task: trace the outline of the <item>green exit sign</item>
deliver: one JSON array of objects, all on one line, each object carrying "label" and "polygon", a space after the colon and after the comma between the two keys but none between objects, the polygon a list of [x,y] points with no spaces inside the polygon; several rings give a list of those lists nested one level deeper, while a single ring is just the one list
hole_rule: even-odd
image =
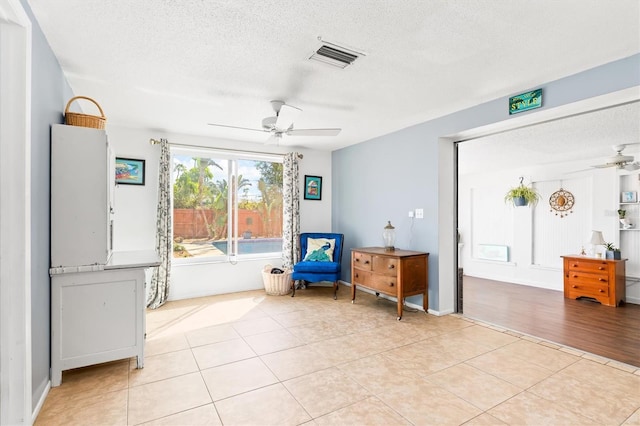
[{"label": "green exit sign", "polygon": [[509,99],[509,115],[541,107],[542,103],[542,89],[536,89],[536,90],[511,97]]}]

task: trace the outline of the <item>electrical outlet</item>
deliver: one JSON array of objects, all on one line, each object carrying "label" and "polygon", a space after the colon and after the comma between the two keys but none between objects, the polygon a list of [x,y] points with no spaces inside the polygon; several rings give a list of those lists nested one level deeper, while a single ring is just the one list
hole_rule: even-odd
[{"label": "electrical outlet", "polygon": [[423,218],[424,218],[424,213],[423,209],[416,209],[415,212],[416,218],[420,219]]},{"label": "electrical outlet", "polygon": [[414,212],[413,211],[409,211],[408,213],[408,217],[411,218],[415,217],[414,216]]}]

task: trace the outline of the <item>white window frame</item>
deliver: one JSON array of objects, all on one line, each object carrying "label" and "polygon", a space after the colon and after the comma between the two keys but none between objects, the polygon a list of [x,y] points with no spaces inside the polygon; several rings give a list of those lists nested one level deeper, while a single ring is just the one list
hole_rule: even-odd
[{"label": "white window frame", "polygon": [[[174,144],[170,147],[171,155],[171,163],[173,168],[174,155],[188,155],[194,157],[203,157],[215,159],[222,159],[230,161],[230,167],[228,167],[227,180],[230,190],[233,176],[237,176],[237,161],[242,160],[250,160],[283,163],[283,155],[221,149]],[[172,258],[172,264],[176,265],[188,265],[214,263],[223,263],[227,262],[234,263],[238,261],[262,259],[270,259],[276,256],[281,256],[281,251],[277,252],[260,253],[238,254],[238,210],[230,201],[227,206],[228,210],[228,219],[233,216],[232,227],[227,239],[227,254],[216,256],[205,256],[194,258]],[[174,186],[173,169],[171,172],[171,208],[173,211],[173,190]],[[173,234],[171,241],[173,253]],[[227,199],[231,200],[231,196]],[[236,244],[232,243],[236,240]]]}]

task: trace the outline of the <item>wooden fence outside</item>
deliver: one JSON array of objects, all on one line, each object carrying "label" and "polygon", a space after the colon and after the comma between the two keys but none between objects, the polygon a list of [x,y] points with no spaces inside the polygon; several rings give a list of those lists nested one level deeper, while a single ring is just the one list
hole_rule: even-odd
[{"label": "wooden fence outside", "polygon": [[[278,237],[282,236],[282,210],[280,209],[271,213],[269,218],[264,217],[265,215],[256,210],[248,210],[240,209],[238,212],[238,231],[240,237],[265,238]],[[212,225],[216,218],[217,211],[209,209],[204,210],[196,209],[173,209],[173,231],[174,237],[181,237],[187,239],[206,238],[210,237],[206,224]],[[221,237],[226,238],[226,233]]]}]

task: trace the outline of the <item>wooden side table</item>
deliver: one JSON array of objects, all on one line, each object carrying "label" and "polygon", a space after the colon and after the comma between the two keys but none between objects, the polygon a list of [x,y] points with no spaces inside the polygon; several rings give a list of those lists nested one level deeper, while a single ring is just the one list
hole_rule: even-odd
[{"label": "wooden side table", "polygon": [[423,294],[423,307],[426,313],[428,309],[428,259],[429,253],[396,249],[392,251],[386,251],[383,247],[352,248],[351,275],[351,288],[352,304],[355,300],[356,287],[361,286],[374,291],[377,296],[381,293],[397,298],[397,319],[401,320],[403,312],[403,302],[405,297],[414,295]]}]

